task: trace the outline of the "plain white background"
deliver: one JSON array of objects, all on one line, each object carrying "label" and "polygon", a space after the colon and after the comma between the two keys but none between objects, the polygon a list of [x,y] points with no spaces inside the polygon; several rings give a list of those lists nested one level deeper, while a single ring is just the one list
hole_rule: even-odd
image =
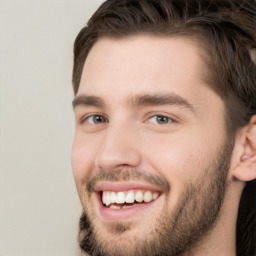
[{"label": "plain white background", "polygon": [[73,96],[71,80],[73,42],[78,32],[102,1],[92,0],[0,0],[0,136],[0,256],[75,256],[80,255],[77,243],[78,222],[81,210],[71,170],[70,157],[71,148],[74,131],[74,121],[71,103]]}]

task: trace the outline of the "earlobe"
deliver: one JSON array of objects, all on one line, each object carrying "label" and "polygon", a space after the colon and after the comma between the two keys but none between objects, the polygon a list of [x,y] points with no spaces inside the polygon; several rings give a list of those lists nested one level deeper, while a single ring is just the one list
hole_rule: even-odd
[{"label": "earlobe", "polygon": [[237,179],[241,181],[250,181],[256,179],[256,155],[249,157],[247,156],[246,155],[244,159],[242,159],[238,166],[234,169],[233,174],[235,177]]},{"label": "earlobe", "polygon": [[256,179],[256,115],[254,115],[251,119],[249,123],[241,130],[240,136],[239,147],[241,148],[240,153],[240,160],[239,158],[238,163],[236,166],[233,171],[233,176],[237,179],[241,181],[250,181]]}]

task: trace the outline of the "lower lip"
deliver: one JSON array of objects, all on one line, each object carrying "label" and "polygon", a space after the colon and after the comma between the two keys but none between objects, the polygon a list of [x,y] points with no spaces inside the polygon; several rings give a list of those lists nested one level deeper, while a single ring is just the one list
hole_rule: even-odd
[{"label": "lower lip", "polygon": [[147,210],[155,204],[159,199],[159,196],[156,200],[152,201],[149,203],[138,204],[138,205],[123,209],[113,209],[105,207],[103,205],[101,201],[101,197],[99,200],[99,213],[102,218],[106,220],[113,221],[122,220],[126,220],[131,218],[138,214],[143,212],[143,211]]}]

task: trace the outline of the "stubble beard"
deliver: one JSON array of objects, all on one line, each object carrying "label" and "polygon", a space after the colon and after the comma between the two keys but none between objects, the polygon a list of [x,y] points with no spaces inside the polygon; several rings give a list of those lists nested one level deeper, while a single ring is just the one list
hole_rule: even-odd
[{"label": "stubble beard", "polygon": [[[80,219],[80,246],[83,251],[93,256],[165,256],[181,256],[186,254],[196,247],[203,238],[207,236],[215,226],[220,215],[225,196],[227,175],[229,168],[229,164],[233,146],[227,143],[223,149],[203,173],[197,180],[188,184],[181,197],[175,209],[170,209],[167,202],[159,217],[152,224],[151,232],[139,237],[131,237],[128,233],[131,227],[129,224],[116,223],[107,227],[110,235],[105,237],[102,236],[101,227],[97,222],[90,218],[85,210]],[[114,238],[110,238],[112,234]]]}]

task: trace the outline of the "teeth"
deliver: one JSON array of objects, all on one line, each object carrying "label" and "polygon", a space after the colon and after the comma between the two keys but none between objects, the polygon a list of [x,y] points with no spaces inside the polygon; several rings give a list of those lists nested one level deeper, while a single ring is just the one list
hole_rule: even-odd
[{"label": "teeth", "polygon": [[106,192],[103,192],[102,199],[103,204],[106,204]]},{"label": "teeth", "polygon": [[144,202],[151,202],[153,197],[151,192],[150,191],[146,191],[144,195]]},{"label": "teeth", "polygon": [[129,192],[126,196],[125,201],[127,203],[134,203],[134,193],[133,192]]},{"label": "teeth", "polygon": [[115,209],[121,209],[121,206],[115,205],[110,205],[110,207],[108,208]]},{"label": "teeth", "polygon": [[[117,193],[113,191],[112,192],[108,191],[103,191],[102,196],[102,201],[104,205],[109,206],[113,209],[123,209],[131,206],[118,206],[115,204],[121,204],[128,203],[132,204],[137,202],[140,203],[144,202],[147,203],[157,199],[160,195],[160,193],[159,192],[155,192],[147,191],[143,193],[140,189],[135,194],[133,190],[126,192],[117,192]],[[114,204],[116,205],[111,205]]]},{"label": "teeth", "polygon": [[115,192],[111,192],[110,197],[110,201],[111,203],[115,203],[116,201],[116,193]]},{"label": "teeth", "polygon": [[153,200],[157,199],[159,195],[159,193],[158,192],[154,192],[153,195]]},{"label": "teeth", "polygon": [[125,203],[125,193],[123,192],[118,192],[116,198],[116,203],[121,204]]},{"label": "teeth", "polygon": [[133,206],[124,205],[123,207],[122,205],[122,209],[125,209],[133,207]]},{"label": "teeth", "polygon": [[135,200],[138,202],[142,202],[144,198],[143,197],[143,193],[140,191],[138,191],[135,196]]},{"label": "teeth", "polygon": [[106,199],[106,204],[107,206],[110,205],[111,201],[110,203],[110,192],[107,192],[106,194],[105,201]]}]

